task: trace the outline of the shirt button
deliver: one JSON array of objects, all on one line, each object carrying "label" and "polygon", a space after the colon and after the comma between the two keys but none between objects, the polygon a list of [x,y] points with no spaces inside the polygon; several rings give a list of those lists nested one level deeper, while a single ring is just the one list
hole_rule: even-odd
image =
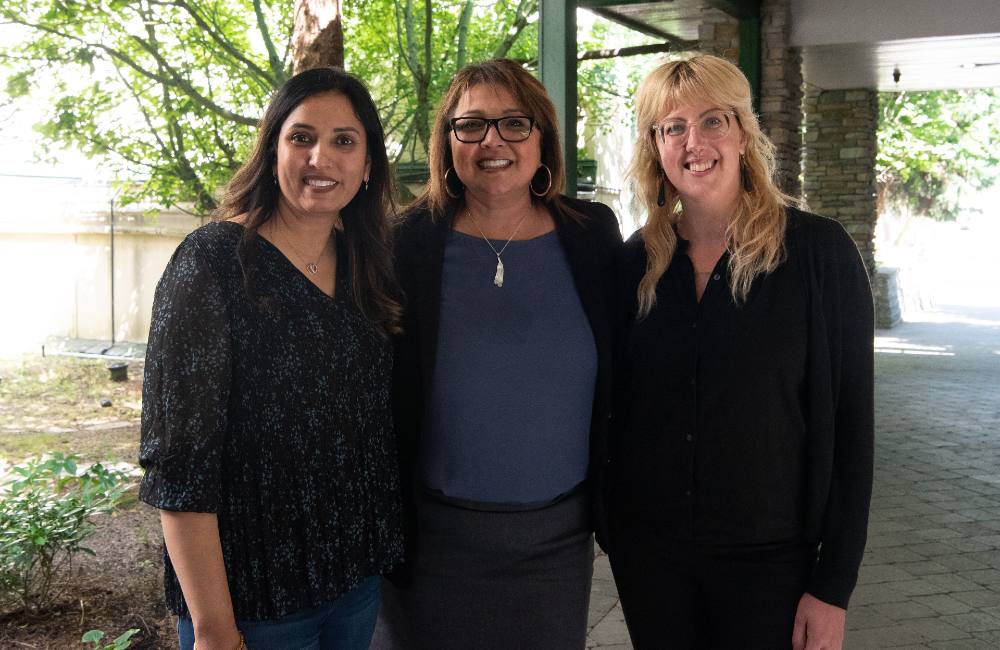
[{"label": "shirt button", "polygon": [[690,380],[690,384],[693,386],[696,385],[696,378],[692,377]]},{"label": "shirt button", "polygon": [[693,329],[697,328],[697,323],[695,322],[696,323],[692,323],[692,327]]},{"label": "shirt button", "polygon": [[718,281],[721,277],[720,274],[717,273],[713,275],[713,280],[714,280]]},{"label": "shirt button", "polygon": [[689,434],[688,433],[685,437],[686,441],[690,443],[691,442],[694,440],[693,435]]},{"label": "shirt button", "polygon": [[685,492],[685,496],[690,497],[692,494],[691,490],[686,490]]}]

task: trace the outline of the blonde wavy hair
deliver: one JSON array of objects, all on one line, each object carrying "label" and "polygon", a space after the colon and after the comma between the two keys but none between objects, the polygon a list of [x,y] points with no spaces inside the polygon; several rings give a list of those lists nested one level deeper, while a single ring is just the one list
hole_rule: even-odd
[{"label": "blonde wavy hair", "polygon": [[[679,194],[666,177],[660,164],[652,127],[664,115],[680,106],[708,103],[733,111],[745,141],[744,163],[753,185],[751,193],[741,189],[737,208],[726,230],[732,296],[737,302],[744,301],[756,276],[775,270],[784,258],[783,240],[786,222],[785,207],[796,201],[779,190],[774,181],[774,146],[763,132],[753,111],[751,90],[747,79],[737,67],[725,59],[709,55],[700,55],[689,59],[664,63],[647,76],[637,91],[636,108],[638,134],[627,176],[632,184],[636,202],[647,218],[641,229],[647,256],[646,270],[637,290],[638,305],[637,318],[645,317],[656,303],[656,285],[670,262],[678,244],[674,228],[683,213]],[[661,180],[665,186],[665,205],[657,206],[657,197]]]}]

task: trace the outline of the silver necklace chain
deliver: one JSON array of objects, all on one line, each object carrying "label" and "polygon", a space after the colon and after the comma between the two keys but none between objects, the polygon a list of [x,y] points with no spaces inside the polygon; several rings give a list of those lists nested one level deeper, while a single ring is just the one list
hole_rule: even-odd
[{"label": "silver necklace chain", "polygon": [[319,271],[318,267],[318,263],[322,257],[323,253],[326,249],[326,245],[319,253],[319,257],[316,258],[316,261],[310,262],[292,242],[287,236],[282,235],[286,242],[295,254],[305,265],[306,270],[312,275],[316,275]]},{"label": "silver necklace chain", "polygon": [[480,233],[483,238],[495,255],[497,259],[497,264],[494,279],[494,285],[499,288],[503,286],[505,268],[501,256],[517,234],[528,215],[527,213],[521,218],[510,237],[499,251],[495,248],[489,238],[488,238],[471,211],[467,211],[467,213]]}]

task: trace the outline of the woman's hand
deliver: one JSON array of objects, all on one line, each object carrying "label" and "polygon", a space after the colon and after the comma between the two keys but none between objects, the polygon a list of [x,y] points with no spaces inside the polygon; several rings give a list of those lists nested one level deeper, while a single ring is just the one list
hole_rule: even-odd
[{"label": "woman's hand", "polygon": [[799,602],[793,626],[792,645],[793,650],[841,650],[843,646],[846,615],[845,610],[817,599],[809,593],[804,593]]},{"label": "woman's hand", "polygon": [[196,629],[195,636],[196,640],[195,650],[238,650],[246,647],[243,643],[243,639],[239,631],[235,625],[231,625],[226,629],[214,629],[200,632]]}]

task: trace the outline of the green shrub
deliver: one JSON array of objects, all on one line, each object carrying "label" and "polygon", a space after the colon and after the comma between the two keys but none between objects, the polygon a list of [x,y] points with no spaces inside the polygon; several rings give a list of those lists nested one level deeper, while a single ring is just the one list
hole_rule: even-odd
[{"label": "green shrub", "polygon": [[101,641],[106,634],[100,630],[90,630],[83,635],[80,642],[87,643],[92,643],[94,650],[125,650],[131,646],[131,637],[138,633],[138,629],[133,628],[128,630],[110,643],[105,645],[101,645]]},{"label": "green shrub", "polygon": [[46,458],[34,458],[12,468],[6,484],[0,487],[0,605],[36,612],[49,606],[59,594],[56,580],[60,572],[71,567],[74,556],[79,552],[94,553],[81,543],[97,528],[89,519],[96,512],[110,512],[121,499],[127,487],[125,475],[96,463],[78,474],[76,456],[58,453]]}]

